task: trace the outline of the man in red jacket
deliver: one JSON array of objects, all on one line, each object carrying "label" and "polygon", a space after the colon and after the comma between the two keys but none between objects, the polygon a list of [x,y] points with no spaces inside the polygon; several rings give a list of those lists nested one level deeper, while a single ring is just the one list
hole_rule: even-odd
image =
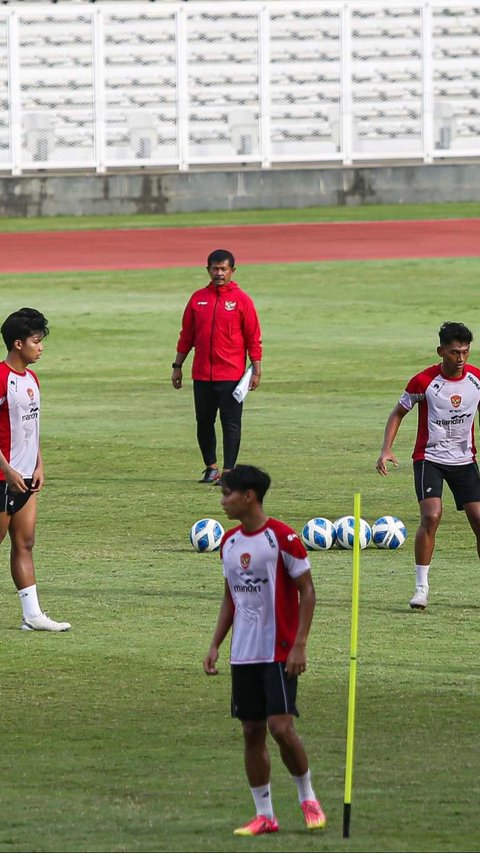
[{"label": "man in red jacket", "polygon": [[235,269],[235,259],[231,252],[218,248],[208,256],[207,268],[210,278],[209,284],[193,293],[184,310],[175,359],[172,365],[172,384],[175,389],[182,388],[182,366],[190,350],[194,349],[192,373],[198,444],[206,467],[199,483],[220,484],[221,471],[217,463],[215,421],[219,411],[223,437],[223,472],[235,467],[240,445],[243,403],[236,400],[232,393],[246,369],[247,355],[253,367],[249,390],[254,390],[260,382],[262,353],[261,328],[253,300],[231,279]]}]

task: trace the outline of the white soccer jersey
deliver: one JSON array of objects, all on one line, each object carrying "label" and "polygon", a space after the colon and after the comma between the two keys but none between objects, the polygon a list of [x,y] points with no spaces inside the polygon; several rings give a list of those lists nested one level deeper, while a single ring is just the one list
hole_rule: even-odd
[{"label": "white soccer jersey", "polygon": [[234,664],[258,663],[285,661],[294,642],[298,627],[298,591],[293,580],[311,568],[306,551],[296,532],[290,526],[270,517],[261,529],[253,533],[248,533],[240,526],[226,533],[221,548],[224,575],[227,580],[234,606],[234,618],[232,630],[230,662]]},{"label": "white soccer jersey", "polygon": [[454,379],[445,377],[441,371],[441,363],[425,369],[410,380],[399,402],[406,410],[411,410],[415,404],[419,405],[417,436],[412,456],[415,461],[423,459],[445,465],[462,465],[472,463],[476,457],[474,434],[474,424],[480,401],[480,369],[468,364],[464,366],[462,376]]},{"label": "white soccer jersey", "polygon": [[[0,449],[7,460],[13,468],[25,478],[31,478],[37,463],[39,444],[40,395],[38,379],[33,371],[27,369],[24,373],[18,373],[4,362],[0,362]],[[4,473],[0,471],[0,481],[5,479]]]}]

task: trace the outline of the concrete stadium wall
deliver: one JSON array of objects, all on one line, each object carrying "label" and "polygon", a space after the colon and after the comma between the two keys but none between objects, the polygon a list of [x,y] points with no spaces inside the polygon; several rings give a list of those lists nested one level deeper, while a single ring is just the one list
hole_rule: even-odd
[{"label": "concrete stadium wall", "polygon": [[480,163],[447,164],[308,168],[299,168],[263,170],[200,171],[179,173],[144,171],[103,175],[75,174],[55,174],[8,176],[0,178],[0,217],[25,217],[65,215],[97,215],[150,213],[167,214],[181,212],[323,206],[352,206],[374,204],[400,204],[457,201],[480,201]]}]

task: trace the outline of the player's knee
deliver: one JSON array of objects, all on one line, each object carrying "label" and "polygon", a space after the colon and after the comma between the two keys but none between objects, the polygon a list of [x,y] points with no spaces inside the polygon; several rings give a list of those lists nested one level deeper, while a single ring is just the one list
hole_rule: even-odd
[{"label": "player's knee", "polygon": [[271,735],[276,742],[280,744],[289,742],[295,734],[293,725],[289,717],[276,716],[268,719],[268,728]]},{"label": "player's knee", "polygon": [[437,529],[440,523],[442,515],[441,509],[437,510],[433,510],[423,511],[422,516],[421,524],[424,529],[428,531],[433,531]]},{"label": "player's knee", "polygon": [[35,543],[35,539],[34,535],[30,535],[32,536],[23,537],[20,539],[16,539],[12,541],[12,551],[19,553],[31,553],[33,549]]}]

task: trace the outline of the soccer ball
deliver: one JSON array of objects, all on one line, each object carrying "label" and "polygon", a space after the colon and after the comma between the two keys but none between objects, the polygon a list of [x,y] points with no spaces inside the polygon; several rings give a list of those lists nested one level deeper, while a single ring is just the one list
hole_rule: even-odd
[{"label": "soccer ball", "polygon": [[218,550],[220,546],[221,540],[224,534],[224,529],[220,523],[216,520],[211,518],[204,518],[195,522],[190,531],[190,540],[193,547],[199,552],[210,552]]},{"label": "soccer ball", "polygon": [[372,541],[378,548],[387,549],[396,549],[400,547],[404,544],[407,534],[406,527],[398,517],[387,515],[376,520],[372,526]]},{"label": "soccer ball", "polygon": [[315,517],[308,521],[304,526],[301,535],[301,539],[308,550],[326,550],[331,548],[336,539],[336,535],[333,523],[329,519],[321,517]]},{"label": "soccer ball", "polygon": [[[345,516],[336,520],[334,524],[337,540],[337,546],[342,549],[353,549],[354,543],[354,525],[355,521],[354,516]],[[372,538],[372,531],[370,526],[362,517],[360,520],[360,534],[359,541],[361,549],[367,548]]]}]

